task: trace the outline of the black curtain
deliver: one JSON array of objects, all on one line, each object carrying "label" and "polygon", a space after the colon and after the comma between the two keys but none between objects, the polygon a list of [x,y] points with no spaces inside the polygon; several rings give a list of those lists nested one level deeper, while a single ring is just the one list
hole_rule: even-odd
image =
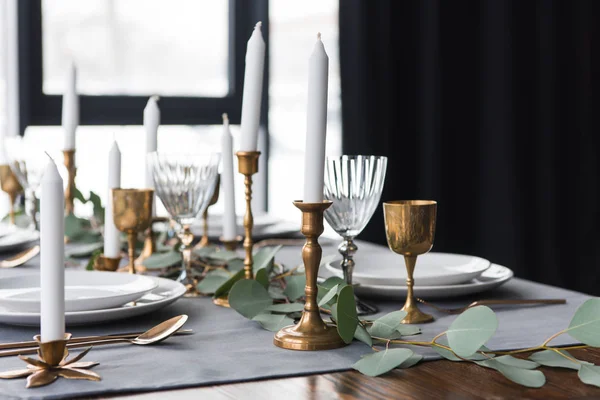
[{"label": "black curtain", "polygon": [[[421,0],[340,0],[340,51],[344,154],[380,154],[389,157],[383,201],[397,199],[433,199],[438,201],[438,223],[434,250],[479,255],[511,268],[520,277],[600,295],[600,246],[598,130],[600,83],[600,1]],[[360,238],[385,244],[383,213],[380,207]]]}]

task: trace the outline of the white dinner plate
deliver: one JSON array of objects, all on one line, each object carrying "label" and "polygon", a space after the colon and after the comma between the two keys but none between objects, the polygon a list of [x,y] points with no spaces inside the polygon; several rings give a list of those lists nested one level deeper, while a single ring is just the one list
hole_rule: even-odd
[{"label": "white dinner plate", "polygon": [[[182,284],[169,279],[152,277],[148,278],[155,280],[158,285],[155,289],[138,300],[134,303],[129,303],[120,307],[108,309],[76,312],[66,312],[65,317],[67,326],[101,323],[130,318],[156,311],[174,302],[185,294],[186,288]],[[0,306],[0,323],[24,326],[39,326],[40,320],[40,313],[26,313],[10,311]]]},{"label": "white dinner plate", "polygon": [[[84,311],[114,308],[138,299],[158,286],[156,281],[146,276],[95,271],[65,271],[65,308],[66,312]],[[0,306],[8,310],[20,312],[40,312],[40,275],[30,275],[28,276],[19,276],[0,279]]]},{"label": "white dinner plate", "polygon": [[[492,263],[491,266],[478,277],[469,282],[455,285],[427,286],[414,287],[414,294],[427,300],[432,299],[447,298],[479,293],[493,289],[509,281],[514,275],[512,270],[506,267]],[[392,298],[400,301],[404,301],[407,291],[406,284],[398,286],[384,285],[369,285],[361,284],[355,286],[356,295],[367,297],[381,297]],[[336,275],[332,273],[330,269],[321,267],[319,277],[320,281]]]},{"label": "white dinner plate", "polygon": [[0,237],[3,237],[7,235],[15,232],[18,228],[14,225],[3,222],[0,222]]},{"label": "white dinner plate", "polygon": [[30,230],[21,229],[17,228],[14,232],[12,232],[0,237],[0,252],[5,252],[13,250],[17,250],[31,244],[39,239],[39,232]]},{"label": "white dinner plate", "polygon": [[[418,257],[414,273],[415,287],[430,286],[451,285],[468,282],[482,274],[491,265],[490,261],[479,257],[455,254],[431,252]],[[407,275],[403,257],[391,252],[374,251],[365,250],[358,251],[354,257],[355,265],[353,276],[354,283],[369,285],[405,286]],[[326,267],[336,275],[342,278],[341,260],[336,260],[326,264]]]}]

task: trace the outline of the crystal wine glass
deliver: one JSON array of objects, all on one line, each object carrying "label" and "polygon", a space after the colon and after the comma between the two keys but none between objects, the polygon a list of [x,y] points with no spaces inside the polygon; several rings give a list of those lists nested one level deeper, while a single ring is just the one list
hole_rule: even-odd
[{"label": "crystal wine glass", "polygon": [[173,220],[178,224],[178,236],[181,240],[182,264],[182,271],[177,280],[187,286],[186,297],[194,297],[198,295],[191,274],[191,256],[193,236],[190,230],[190,226],[207,208],[215,190],[221,153],[197,154],[183,154],[154,152],[147,155],[147,162],[151,169],[156,193]]},{"label": "crystal wine glass", "polygon": [[[344,240],[337,249],[343,256],[341,265],[346,284],[352,285],[352,276],[355,264],[353,257],[358,248],[354,242],[354,238],[361,233],[371,218],[380,200],[385,178],[387,163],[387,157],[358,155],[354,156],[344,155],[340,157],[328,157],[325,166],[325,176],[324,195],[325,199],[333,201],[333,205],[325,211],[325,218],[329,224]],[[357,299],[357,312],[361,315],[367,315],[376,313],[378,309]]]}]

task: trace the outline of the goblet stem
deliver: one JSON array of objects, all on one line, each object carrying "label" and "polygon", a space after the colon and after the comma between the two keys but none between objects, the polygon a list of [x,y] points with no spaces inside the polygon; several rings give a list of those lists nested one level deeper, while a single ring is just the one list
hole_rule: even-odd
[{"label": "goblet stem", "polygon": [[135,249],[137,236],[137,232],[132,230],[128,232],[128,245],[129,267],[129,273],[133,274],[137,273],[135,271]]},{"label": "goblet stem", "polygon": [[191,255],[192,251],[191,244],[193,240],[193,235],[190,230],[189,225],[184,225],[178,235],[181,241],[180,250],[182,254],[182,268],[180,276],[178,277],[178,281],[186,286],[187,290],[185,297],[195,297],[199,295],[192,278],[191,263]]},{"label": "goblet stem", "polygon": [[26,204],[26,214],[30,217],[32,222],[30,226],[35,230],[39,229],[38,225],[37,216],[37,199],[35,195],[35,191],[31,189],[27,189],[25,198]]},{"label": "goblet stem", "polygon": [[16,225],[15,211],[14,206],[17,197],[16,193],[15,193],[10,192],[9,195],[10,206],[9,210],[10,222],[12,225]]},{"label": "goblet stem", "polygon": [[[343,258],[341,265],[345,282],[349,285],[353,285],[353,271],[355,266],[355,262],[353,258],[354,255],[358,249],[357,245],[353,241],[354,237],[344,237],[344,241],[339,245],[338,250]],[[378,308],[372,305],[365,303],[356,296],[355,297],[357,315],[371,315],[378,312]]]},{"label": "goblet stem", "polygon": [[420,311],[416,303],[413,290],[414,284],[414,279],[413,277],[417,259],[417,256],[404,256],[407,273],[407,296],[405,304],[402,310],[407,312],[406,317],[401,322],[405,324],[421,323],[433,321],[433,317]]},{"label": "goblet stem", "polygon": [[208,233],[208,206],[207,208],[202,215],[203,223],[203,235],[198,245],[198,247],[204,247],[208,246],[209,242]]}]

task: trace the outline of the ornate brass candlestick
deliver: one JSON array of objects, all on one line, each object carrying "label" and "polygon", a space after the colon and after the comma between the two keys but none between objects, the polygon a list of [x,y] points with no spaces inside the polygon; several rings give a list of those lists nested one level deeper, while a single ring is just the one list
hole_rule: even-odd
[{"label": "ornate brass candlestick", "polygon": [[154,195],[154,190],[150,189],[112,189],[113,205],[113,217],[115,225],[119,231],[127,233],[128,237],[129,272],[135,274],[135,247],[138,232],[146,230],[150,225],[152,218],[152,207]]},{"label": "ornate brass candlestick", "polygon": [[244,261],[245,279],[253,279],[253,241],[252,237],[253,221],[253,217],[251,208],[252,192],[252,175],[258,172],[258,161],[261,153],[257,151],[240,151],[235,154],[238,158],[238,171],[245,176],[245,188],[246,210],[244,218],[244,223],[245,237],[243,245],[246,253]]},{"label": "ornate brass candlestick", "polygon": [[222,237],[219,239],[224,248],[229,251],[233,251],[237,250],[238,246],[242,242],[243,238],[241,236],[237,236],[232,240],[224,240]]},{"label": "ornate brass candlestick", "polygon": [[74,205],[75,181],[76,170],[75,161],[75,149],[72,149],[63,151],[64,159],[64,164],[68,172],[68,179],[67,186],[65,192],[65,211],[67,215],[74,213]]},{"label": "ornate brass candlestick", "polygon": [[10,201],[10,207],[9,211],[10,223],[14,225],[15,223],[15,218],[14,205],[16,201],[19,194],[23,192],[23,189],[17,178],[9,165],[0,165],[0,185],[2,190],[8,194]]},{"label": "ornate brass candlestick", "polygon": [[121,261],[122,257],[113,258],[107,257],[103,254],[95,257],[93,269],[99,271],[108,271],[112,272],[117,271]]},{"label": "ornate brass candlestick", "polygon": [[200,248],[205,247],[209,245],[208,220],[208,213],[209,207],[217,203],[219,198],[220,178],[220,174],[217,176],[215,189],[208,206],[207,207],[202,216],[203,222],[203,235],[201,239],[195,247],[196,248]]},{"label": "ornate brass candlestick", "polygon": [[413,292],[414,281],[413,277],[417,256],[429,252],[433,245],[435,230],[437,205],[436,201],[422,200],[402,200],[398,201],[384,202],[384,217],[387,241],[389,247],[393,252],[403,255],[407,271],[407,298],[403,310],[408,313],[401,322],[405,324],[413,324],[429,322],[433,321],[433,316],[421,312],[416,303]]},{"label": "ornate brass candlestick", "polygon": [[39,344],[38,354],[39,360],[34,359],[29,357],[19,356],[19,358],[28,364],[27,368],[0,373],[0,379],[10,379],[27,377],[27,388],[39,387],[52,383],[60,377],[71,379],[79,379],[96,381],[100,381],[101,377],[97,373],[86,370],[100,364],[96,362],[79,362],[91,349],[91,347],[80,353],[71,359],[67,360],[69,353],[67,349],[67,344],[71,337],[71,333],[66,333],[64,339],[50,342],[42,342],[39,335],[34,336],[34,340]]},{"label": "ornate brass candlestick", "polygon": [[298,324],[281,329],[274,337],[274,345],[285,349],[300,350],[322,350],[333,349],[346,346],[334,327],[327,326],[321,317],[317,300],[317,277],[322,254],[322,249],[318,242],[318,237],[324,232],[323,219],[323,213],[332,204],[331,200],[320,203],[305,203],[301,201],[297,201],[293,204],[302,211],[302,225],[301,232],[306,238],[306,242],[302,250],[302,256],[305,268],[306,280],[305,294],[306,300],[302,316]]}]

